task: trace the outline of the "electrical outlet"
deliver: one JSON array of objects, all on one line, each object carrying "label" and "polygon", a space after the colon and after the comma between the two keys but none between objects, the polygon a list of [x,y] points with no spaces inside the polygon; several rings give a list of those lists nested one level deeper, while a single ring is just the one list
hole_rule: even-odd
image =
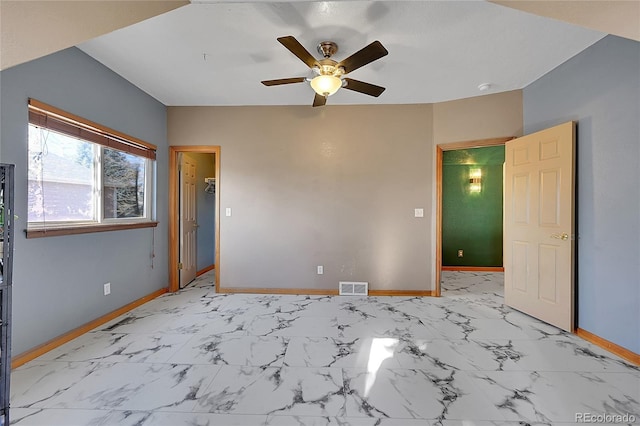
[{"label": "electrical outlet", "polygon": [[457,255],[457,257],[462,258],[464,255],[464,251],[461,249],[459,249]]},{"label": "electrical outlet", "polygon": [[318,265],[317,268],[317,273],[318,275],[322,275],[323,273],[323,267],[322,265]]},{"label": "electrical outlet", "polygon": [[424,216],[424,209],[420,208],[416,208],[415,210],[414,208],[414,217],[419,218],[425,217]]},{"label": "electrical outlet", "polygon": [[105,296],[111,294],[110,283],[105,283],[103,287],[104,287],[104,294]]}]

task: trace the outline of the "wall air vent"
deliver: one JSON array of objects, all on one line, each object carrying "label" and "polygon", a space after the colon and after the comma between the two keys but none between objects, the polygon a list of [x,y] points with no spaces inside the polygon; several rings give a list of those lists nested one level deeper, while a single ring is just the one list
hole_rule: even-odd
[{"label": "wall air vent", "polygon": [[339,294],[342,295],[364,295],[364,296],[368,295],[368,282],[339,282]]}]

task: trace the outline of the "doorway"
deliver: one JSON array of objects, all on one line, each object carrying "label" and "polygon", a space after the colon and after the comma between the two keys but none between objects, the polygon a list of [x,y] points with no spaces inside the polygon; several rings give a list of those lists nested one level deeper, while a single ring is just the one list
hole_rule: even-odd
[{"label": "doorway", "polygon": [[199,274],[215,269],[215,289],[219,292],[220,262],[219,210],[220,188],[220,146],[171,146],[169,162],[169,236],[170,240],[169,249],[169,290],[173,292],[178,291]]},{"label": "doorway", "polygon": [[[441,296],[442,290],[441,285],[443,265],[443,195],[445,186],[443,181],[444,155],[444,151],[457,151],[478,148],[504,146],[507,141],[514,139],[514,137],[505,137],[501,138],[496,138],[439,145],[436,148],[436,186],[437,188],[436,213],[436,277],[435,296]],[[479,268],[472,267],[466,268],[456,266],[456,270],[479,270]],[[481,268],[485,271],[502,271],[502,268],[494,267],[496,268]],[[470,176],[469,184],[474,184],[470,181],[475,178]],[[464,249],[460,249],[463,250],[462,256],[464,256]]]}]

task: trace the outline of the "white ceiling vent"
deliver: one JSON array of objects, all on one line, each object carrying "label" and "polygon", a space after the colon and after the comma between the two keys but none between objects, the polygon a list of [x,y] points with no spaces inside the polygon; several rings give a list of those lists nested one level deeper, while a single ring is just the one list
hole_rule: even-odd
[{"label": "white ceiling vent", "polygon": [[368,282],[339,282],[339,295],[368,295]]}]

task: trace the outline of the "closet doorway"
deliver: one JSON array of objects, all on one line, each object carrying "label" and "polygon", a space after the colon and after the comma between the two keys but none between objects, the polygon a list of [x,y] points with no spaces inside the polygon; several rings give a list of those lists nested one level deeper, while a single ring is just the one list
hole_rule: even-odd
[{"label": "closet doorway", "polygon": [[169,219],[170,225],[169,282],[169,290],[174,292],[187,285],[196,277],[215,268],[215,287],[218,292],[220,271],[219,236],[220,146],[171,146],[169,162]]}]

